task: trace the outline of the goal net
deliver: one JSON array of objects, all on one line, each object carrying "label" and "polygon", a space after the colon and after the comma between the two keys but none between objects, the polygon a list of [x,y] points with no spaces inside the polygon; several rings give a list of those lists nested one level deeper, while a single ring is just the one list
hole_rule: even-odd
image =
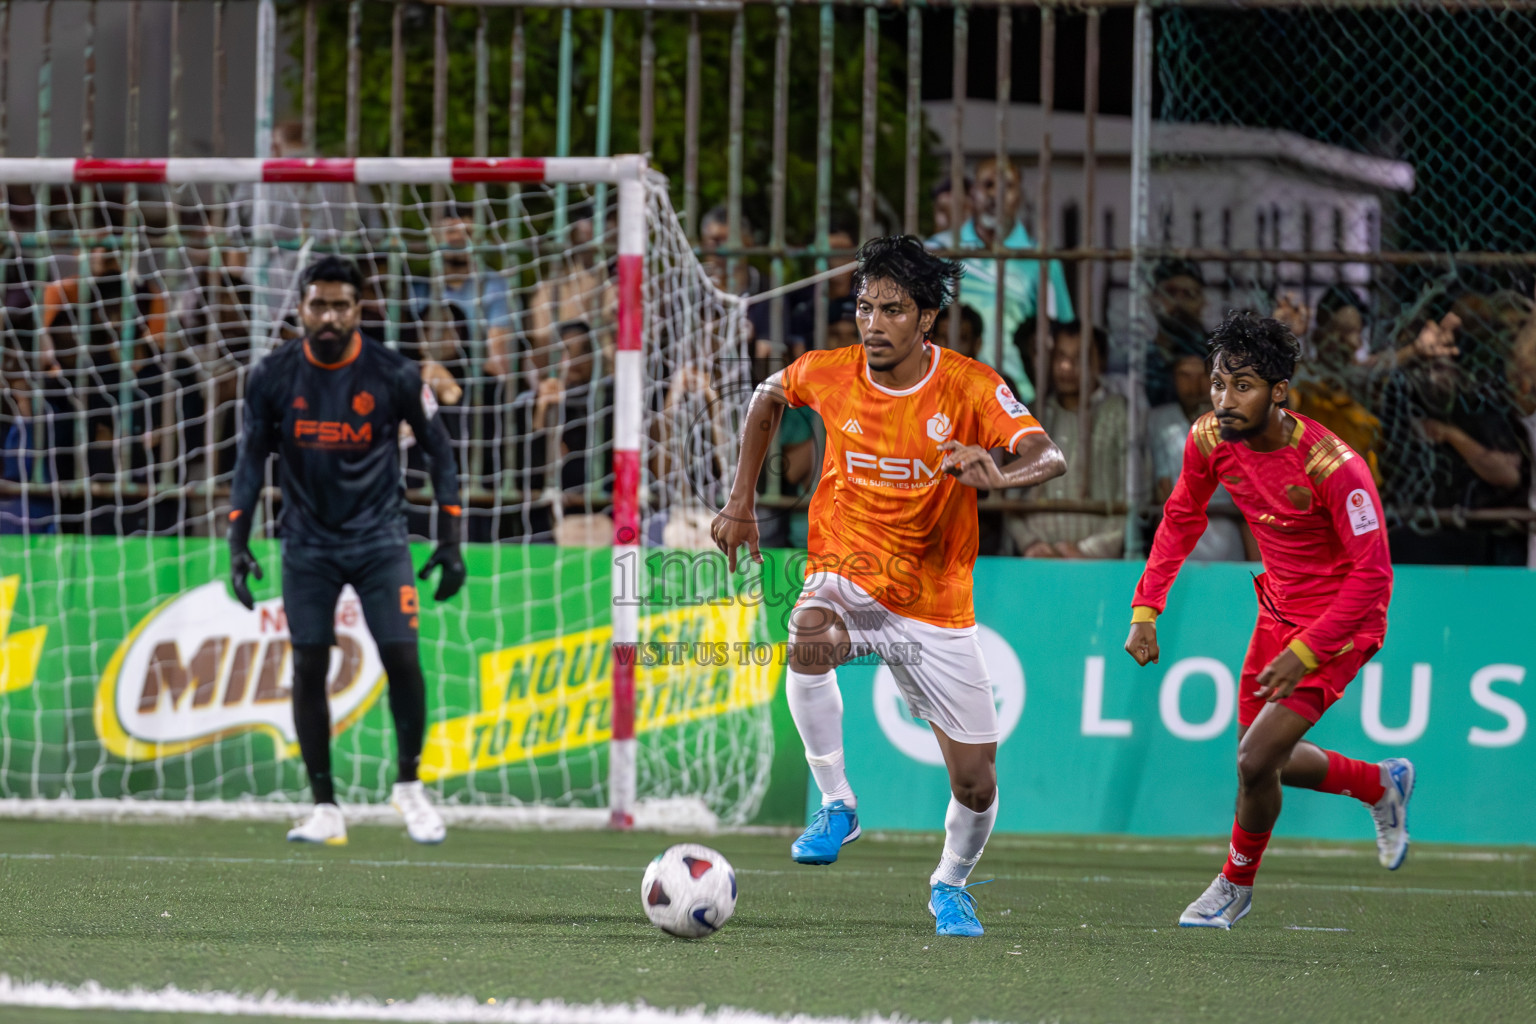
[{"label": "goal net", "polygon": [[[772,666],[709,654],[772,635],[759,607],[734,599],[718,556],[707,555],[709,519],[730,484],[741,417],[752,383],[742,308],[696,259],[658,178],[638,156],[599,159],[0,160],[4,286],[4,474],[0,519],[0,797],[176,801],[206,811],[250,801],[259,809],[309,799],[289,703],[291,654],[282,602],[275,463],[270,466],[252,545],[266,572],[251,613],[232,598],[223,535],[248,373],[268,352],[297,338],[297,273],[327,252],[349,256],[364,274],[363,331],[419,361],[451,438],[463,491],[468,586],[443,606],[421,595],[419,633],[430,708],[421,776],[450,809],[568,808],[625,824],[654,806],[706,810],[725,823],[748,820],[763,798],[772,751]],[[349,588],[338,604],[329,685],[337,798],[354,805],[383,802],[394,776],[394,739],[380,659]],[[408,436],[399,446],[418,566],[437,530],[424,459]]]}]

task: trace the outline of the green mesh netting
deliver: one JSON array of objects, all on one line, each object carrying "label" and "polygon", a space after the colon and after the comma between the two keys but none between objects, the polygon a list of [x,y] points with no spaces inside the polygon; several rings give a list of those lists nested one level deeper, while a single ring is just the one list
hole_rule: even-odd
[{"label": "green mesh netting", "polygon": [[[1536,10],[1497,6],[1414,4],[1369,7],[1318,2],[1280,10],[1160,6],[1155,21],[1156,77],[1151,184],[1152,244],[1167,248],[1361,253],[1362,260],[1204,261],[1185,267],[1204,280],[1204,309],[1186,295],[1182,315],[1211,325],[1227,308],[1278,309],[1284,299],[1305,340],[1301,406],[1362,449],[1376,467],[1400,561],[1526,562],[1525,525],[1494,510],[1528,507],[1536,407],[1536,333],[1531,300],[1536,247],[1536,125],[1526,114],[1536,94]],[[1165,353],[1179,351],[1179,266],[1163,260],[1139,269],[1149,277]],[[1384,262],[1377,255],[1400,253],[1435,254],[1420,263]],[[1174,292],[1158,308],[1158,287]],[[1152,391],[1159,363],[1148,364]]]}]

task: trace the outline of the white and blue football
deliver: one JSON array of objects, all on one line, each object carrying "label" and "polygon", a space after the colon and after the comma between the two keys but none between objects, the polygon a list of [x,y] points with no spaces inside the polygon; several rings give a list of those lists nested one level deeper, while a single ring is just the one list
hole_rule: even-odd
[{"label": "white and blue football", "polygon": [[692,938],[706,936],[719,930],[734,913],[737,896],[736,874],[730,863],[717,851],[698,844],[686,843],[672,846],[653,859],[645,871],[641,891],[642,905],[649,920],[657,927],[674,936]]}]

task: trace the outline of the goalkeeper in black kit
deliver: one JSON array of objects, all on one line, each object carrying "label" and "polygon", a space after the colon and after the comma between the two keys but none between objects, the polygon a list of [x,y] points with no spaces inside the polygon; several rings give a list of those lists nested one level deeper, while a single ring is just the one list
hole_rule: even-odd
[{"label": "goalkeeper in black kit", "polygon": [[288,840],[339,845],[347,841],[345,821],[337,805],[330,767],[330,717],[326,691],[336,604],[345,584],[355,588],[388,678],[388,700],[397,736],[399,773],[390,798],[415,842],[438,843],[446,836],[442,818],[427,799],[417,773],[425,732],[425,688],[418,651],[418,600],[408,542],[398,436],[400,424],[406,422],[428,457],[439,514],[439,543],[419,576],[443,569],[434,599],[448,601],[467,578],[460,550],[461,506],[450,440],[417,364],[360,333],[362,277],[350,262],[328,255],[305,269],[300,278],[299,312],[304,338],[279,348],[256,365],[247,382],[243,430],[232,490],[229,537],[233,592],[247,609],[255,608],[246,577],[263,578],[248,541],[269,454],[280,455],[283,602],[293,650],[292,699],[296,731],[316,806],[311,815],[288,832]]}]

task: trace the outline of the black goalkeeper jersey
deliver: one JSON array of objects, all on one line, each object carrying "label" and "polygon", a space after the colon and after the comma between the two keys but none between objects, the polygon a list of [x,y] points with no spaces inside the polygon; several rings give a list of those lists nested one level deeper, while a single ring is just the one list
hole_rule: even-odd
[{"label": "black goalkeeper jersey", "polygon": [[263,359],[250,374],[246,389],[243,430],[231,494],[232,518],[252,515],[258,500],[268,454],[279,454],[283,509],[280,522],[285,543],[325,545],[405,541],[404,486],[398,438],[399,423],[408,423],[428,458],[435,500],[453,515],[459,514],[459,488],[450,441],[429,388],[421,379],[419,365],[358,332],[341,363],[317,363],[304,340],[290,341]]}]

